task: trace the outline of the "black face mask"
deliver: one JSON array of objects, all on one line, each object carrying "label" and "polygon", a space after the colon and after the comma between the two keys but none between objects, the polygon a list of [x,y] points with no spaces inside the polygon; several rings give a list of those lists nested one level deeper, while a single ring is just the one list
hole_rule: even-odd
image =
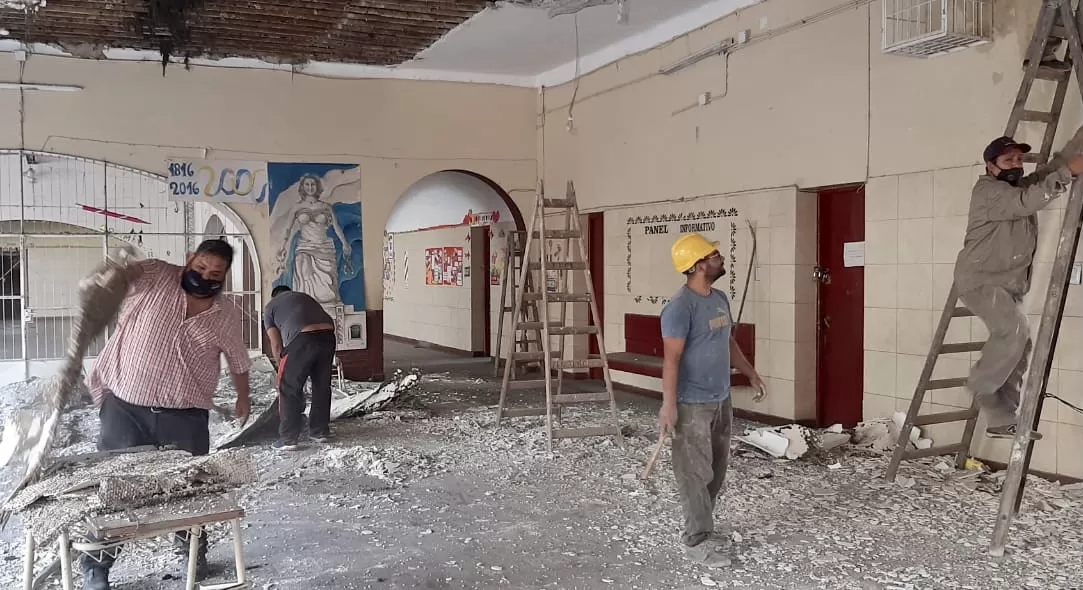
[{"label": "black face mask", "polygon": [[192,296],[200,298],[207,298],[215,296],[222,290],[223,285],[223,281],[205,279],[201,274],[194,270],[187,269],[182,276],[181,283],[182,289]]},{"label": "black face mask", "polygon": [[1012,168],[1008,169],[1002,169],[996,176],[997,179],[1008,183],[1014,186],[1016,186],[1023,176],[1024,172],[1023,168]]}]

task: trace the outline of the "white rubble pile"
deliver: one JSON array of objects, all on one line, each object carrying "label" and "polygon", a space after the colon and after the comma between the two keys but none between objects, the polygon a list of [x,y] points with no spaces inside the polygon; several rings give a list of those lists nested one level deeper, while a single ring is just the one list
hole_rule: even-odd
[{"label": "white rubble pile", "polygon": [[[895,446],[905,421],[906,412],[895,412],[890,419],[882,419],[874,421],[860,423],[855,427],[852,441],[855,446],[883,452],[893,450]],[[914,448],[921,449],[931,448],[933,444],[932,439],[922,437],[921,428],[913,427],[910,432],[909,442]]]},{"label": "white rubble pile", "polygon": [[[657,439],[655,408],[623,405],[620,414],[627,449],[621,450],[612,438],[565,439],[547,451],[543,418],[510,418],[498,426],[492,404],[446,411],[398,410],[380,411],[336,425],[337,441],[330,445],[305,444],[297,453],[276,453],[262,446],[250,449],[263,472],[260,485],[248,488],[246,505],[259,506],[276,519],[288,509],[268,503],[273,497],[301,503],[297,519],[324,517],[335,530],[348,530],[390,570],[406,572],[435,562],[419,562],[418,538],[438,538],[476,552],[480,568],[505,577],[504,586],[671,588],[704,587],[773,589],[915,589],[1068,588],[1083,577],[1083,485],[1059,485],[1032,476],[1004,558],[994,559],[986,555],[1002,474],[973,470],[957,471],[942,457],[905,462],[895,483],[882,480],[887,458],[867,451],[893,441],[894,419],[866,423],[851,432],[836,426],[817,433],[796,425],[770,430],[762,439],[784,438],[787,452],[806,459],[830,450],[831,470],[807,460],[774,460],[759,450],[735,446],[725,491],[718,508],[718,526],[731,537],[733,565],[722,573],[686,564],[679,549],[680,511],[667,444],[651,479],[638,479]],[[444,383],[424,377],[420,400],[430,407],[468,397],[466,382]],[[552,576],[544,585],[514,578],[521,564],[542,561]],[[577,409],[565,411],[562,427],[597,425],[605,414]],[[601,572],[592,581],[562,577],[587,570]],[[0,573],[0,587],[15,587],[15,571]],[[455,490],[455,501],[428,491],[440,486]],[[763,432],[743,421],[736,421],[735,432]],[[286,572],[298,580],[311,570]],[[358,481],[388,482],[382,489]],[[270,573],[262,570],[252,573],[262,582]],[[450,587],[464,587],[461,580],[448,578]],[[277,544],[264,532],[259,542]],[[415,534],[410,523],[423,523]],[[537,539],[548,540],[540,552]]]},{"label": "white rubble pile", "polygon": [[[839,424],[818,431],[796,424],[777,427],[750,428],[741,436],[735,437],[736,440],[758,449],[774,457],[795,460],[814,454],[827,452],[850,443],[856,448],[881,452],[893,450],[905,420],[905,413],[897,412],[890,418],[858,423],[852,431],[848,431]],[[932,447],[933,441],[922,437],[920,428],[914,426],[910,433],[910,445],[915,448],[923,449]]]}]

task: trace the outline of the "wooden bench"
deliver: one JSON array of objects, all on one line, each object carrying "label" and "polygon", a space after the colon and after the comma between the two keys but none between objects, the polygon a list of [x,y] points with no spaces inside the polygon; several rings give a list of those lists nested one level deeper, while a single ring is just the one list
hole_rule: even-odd
[{"label": "wooden bench", "polygon": [[[661,378],[664,352],[661,331],[660,316],[637,314],[624,314],[625,352],[608,353],[610,369],[641,375]],[[749,361],[755,366],[755,324],[742,323],[735,326],[733,331],[734,337]],[[747,386],[751,383],[747,377],[734,371],[731,382],[733,386]]]},{"label": "wooden bench", "polygon": [[203,590],[249,590],[252,586],[246,576],[240,523],[246,512],[237,505],[235,497],[228,494],[212,498],[198,498],[171,501],[164,506],[152,507],[121,514],[90,518],[86,522],[88,531],[97,535],[100,541],[72,540],[67,529],[62,530],[58,538],[59,562],[54,569],[52,565],[36,579],[33,574],[36,546],[33,535],[28,531],[26,537],[23,589],[30,590],[36,588],[49,577],[60,573],[62,589],[73,590],[72,552],[93,554],[114,551],[120,546],[137,540],[155,537],[185,530],[189,531],[189,565],[185,585],[186,590],[196,590],[196,559],[199,537],[204,534],[203,525],[229,522],[232,530],[236,580],[227,583],[198,586]]}]

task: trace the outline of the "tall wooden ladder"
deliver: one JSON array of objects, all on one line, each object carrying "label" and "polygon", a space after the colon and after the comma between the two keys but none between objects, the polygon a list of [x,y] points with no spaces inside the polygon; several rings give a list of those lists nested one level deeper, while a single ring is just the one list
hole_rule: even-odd
[{"label": "tall wooden ladder", "polygon": [[[511,327],[513,342],[521,330],[541,330],[542,350],[525,352],[513,349],[505,366],[497,415],[498,424],[506,417],[545,416],[547,447],[551,451],[553,439],[612,435],[620,446],[624,446],[601,326],[588,324],[585,315],[576,322],[569,319],[566,309],[567,303],[588,303],[593,317],[600,317],[587,260],[587,252],[573,183],[569,180],[565,199],[546,199],[543,190],[539,190],[523,251],[524,264],[517,282],[520,287],[513,306]],[[559,422],[562,416],[561,409],[567,406],[588,403],[608,403],[606,424],[573,428],[554,428],[554,418]],[[600,368],[603,376],[604,389],[590,392],[564,393],[564,370]],[[508,392],[513,389],[528,389],[545,387],[545,407],[507,407]],[[565,338],[578,335],[596,339],[599,353],[594,355],[584,353],[582,358],[565,359]],[[514,364],[539,360],[545,366],[540,380],[512,380]],[[537,321],[524,321],[518,310],[532,302],[539,304],[540,316]],[[563,213],[563,228],[546,228],[551,217]],[[551,303],[562,304],[558,321],[550,321]],[[566,244],[560,256],[553,256],[550,245],[559,242]],[[526,282],[526,276],[532,272],[540,272],[540,281]],[[585,286],[584,292],[572,292],[573,285]],[[573,273],[580,274],[582,281],[572,280]],[[586,347],[572,347],[572,351],[585,351]],[[548,280],[552,272],[557,274],[556,280]],[[560,339],[554,351],[553,337]]]},{"label": "tall wooden ladder", "polygon": [[[502,307],[498,322],[496,346],[494,354],[494,377],[499,377],[502,358],[501,350],[503,346],[505,323],[505,318],[515,311],[516,281],[522,270],[525,250],[526,231],[512,231],[507,233],[507,246],[503,256],[504,271],[501,283],[501,294],[500,299]],[[540,352],[542,333],[540,328],[531,330],[521,330],[513,332],[510,347],[524,353],[535,350]],[[540,312],[536,301],[530,301],[517,311],[521,322],[534,324],[540,323]],[[527,273],[522,282],[528,291],[534,291],[533,273]],[[512,362],[512,379],[515,379],[520,365]]]},{"label": "tall wooden ladder", "polygon": [[[1012,518],[1019,511],[1035,441],[1041,438],[1038,428],[1071,273],[1071,269],[1083,222],[1083,182],[1074,182],[1068,201],[1029,371],[1021,397],[1017,431],[1011,449],[1008,471],[1002,487],[1000,506],[990,549],[991,555],[1003,555]],[[1044,124],[1045,128],[1040,150],[1025,156],[1027,163],[1042,165],[1048,162],[1072,72],[1083,91],[1083,48],[1080,43],[1081,19],[1083,12],[1073,10],[1070,0],[1046,0],[1040,12],[1034,35],[1028,49],[1023,78],[1005,130],[1005,136],[1015,136],[1021,122]],[[921,406],[928,391],[966,386],[967,377],[932,379],[935,365],[940,355],[980,351],[985,342],[944,343],[952,319],[970,317],[975,315],[961,304],[957,287],[953,283],[933,339],[932,344],[885,476],[889,480],[894,480],[902,460],[954,453],[956,468],[963,468],[973,439],[978,413],[976,401],[966,410],[920,415]],[[962,439],[959,443],[925,449],[911,450],[907,448],[912,427],[965,421]],[[1056,83],[1051,107],[1047,111],[1033,110],[1027,104],[1036,78]],[[1046,43],[1057,43],[1068,40],[1067,68],[1059,69],[1042,66],[1040,62]]]}]

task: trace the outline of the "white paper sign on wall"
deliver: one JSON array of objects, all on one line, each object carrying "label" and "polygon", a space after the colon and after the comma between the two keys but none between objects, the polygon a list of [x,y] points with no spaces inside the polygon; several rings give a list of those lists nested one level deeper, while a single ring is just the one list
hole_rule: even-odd
[{"label": "white paper sign on wall", "polygon": [[863,267],[865,264],[865,241],[859,242],[850,242],[844,243],[843,258],[844,267]]},{"label": "white paper sign on wall", "polygon": [[266,201],[269,192],[267,162],[235,161],[186,160],[170,160],[168,164],[167,188],[169,201],[200,201],[207,202],[260,204]]}]

